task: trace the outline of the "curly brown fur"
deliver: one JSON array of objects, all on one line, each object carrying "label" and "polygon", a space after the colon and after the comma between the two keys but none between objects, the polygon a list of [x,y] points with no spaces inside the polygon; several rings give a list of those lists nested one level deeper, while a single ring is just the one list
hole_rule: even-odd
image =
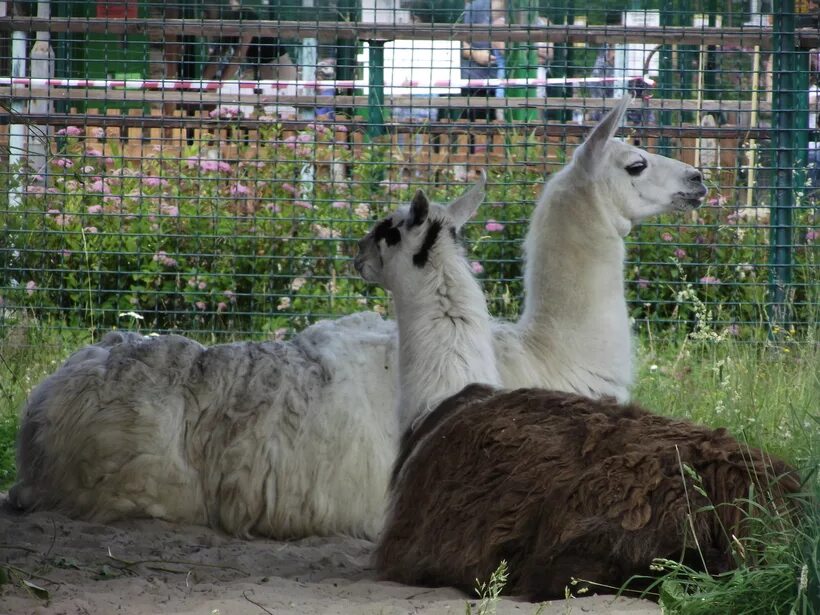
[{"label": "curly brown fur", "polygon": [[[501,560],[507,560],[510,573],[506,591],[539,599],[561,596],[574,577],[618,588],[634,574],[647,575],[653,557],[683,558],[697,566],[703,553],[707,569],[713,572],[732,566],[727,535],[744,536],[743,515],[734,502],[753,493],[760,499],[770,492],[777,502],[800,487],[796,474],[785,463],[739,442],[723,429],[714,429],[650,413],[636,405],[620,406],[612,398],[597,401],[575,395],[538,389],[499,391],[483,385],[471,385],[443,403],[404,441],[393,477],[391,509],[376,552],[376,566],[387,579],[410,584],[449,585],[471,590],[477,579],[488,578]],[[684,471],[681,462],[696,471],[701,483]],[[717,513],[703,509],[713,503]]]}]

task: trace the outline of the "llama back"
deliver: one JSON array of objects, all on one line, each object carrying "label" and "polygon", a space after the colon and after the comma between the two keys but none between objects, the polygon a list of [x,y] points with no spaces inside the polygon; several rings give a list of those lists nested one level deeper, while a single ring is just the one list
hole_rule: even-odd
[{"label": "llama back", "polygon": [[[157,517],[176,522],[209,524],[239,535],[291,536],[340,533],[374,537],[380,528],[397,426],[382,416],[394,396],[395,327],[375,314],[363,315],[315,324],[290,342],[220,344],[207,348],[180,336],[145,337],[133,334],[110,334],[101,343],[83,348],[34,390],[23,414],[18,444],[19,483],[12,488],[9,500],[20,509],[57,509],[74,517],[104,522],[126,517]],[[364,469],[373,480],[363,489],[356,479]]]},{"label": "llama back", "polygon": [[[595,401],[573,395],[535,389],[521,389],[483,398],[480,394],[446,413],[423,437],[405,442],[414,449],[401,452],[405,463],[395,482],[390,513],[376,553],[376,566],[388,579],[411,584],[452,585],[470,591],[476,578],[487,578],[504,558],[510,567],[509,591],[539,599],[561,596],[573,577],[618,587],[635,574],[648,574],[652,558],[687,556],[687,514],[696,510],[692,528],[712,572],[731,566],[726,535],[744,536],[740,510],[729,503],[749,495],[751,487],[763,505],[770,491],[778,503],[799,489],[798,478],[785,463],[739,443],[725,432],[651,414],[636,406],[619,406],[612,400]],[[718,515],[703,510],[710,502],[718,506]]]}]

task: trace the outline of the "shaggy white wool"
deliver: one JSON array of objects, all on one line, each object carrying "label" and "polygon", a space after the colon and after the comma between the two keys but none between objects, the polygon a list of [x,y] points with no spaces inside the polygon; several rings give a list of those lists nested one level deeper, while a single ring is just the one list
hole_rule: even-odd
[{"label": "shaggy white wool", "polygon": [[395,327],[374,313],[364,313],[314,324],[291,342],[222,344],[207,348],[181,336],[145,337],[131,333],[109,333],[100,343],[80,350],[34,390],[24,413],[19,443],[19,481],[10,494],[10,500],[25,509],[59,509],[70,516],[105,522],[124,517],[153,516],[171,521],[212,525],[238,535],[262,535],[283,538],[313,534],[345,534],[374,538],[380,526],[389,469],[394,458],[397,428],[392,406],[394,371]]}]

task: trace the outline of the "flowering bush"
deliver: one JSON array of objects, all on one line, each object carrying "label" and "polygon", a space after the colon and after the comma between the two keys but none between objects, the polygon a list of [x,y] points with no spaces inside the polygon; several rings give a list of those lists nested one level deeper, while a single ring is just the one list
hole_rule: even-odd
[{"label": "flowering bush", "polygon": [[[261,131],[259,144],[238,144],[236,160],[215,159],[205,146],[193,146],[175,156],[162,154],[130,163],[87,146],[79,128],[65,128],[66,148],[50,162],[48,190],[39,182],[25,188],[19,208],[4,207],[4,231],[12,250],[5,250],[0,295],[5,308],[24,308],[40,315],[57,315],[74,327],[125,326],[138,314],[144,327],[158,330],[256,332],[279,335],[287,328],[299,328],[316,319],[366,309],[387,310],[384,292],[362,282],[349,265],[359,238],[398,202],[407,202],[419,183],[391,174],[398,171],[387,145],[372,144],[354,154],[348,142],[337,140],[338,133],[318,124],[291,135],[273,125]],[[685,321],[694,328],[704,314],[696,313],[687,293],[694,292],[711,311],[709,317],[741,336],[747,323],[759,323],[763,317],[769,271],[768,229],[718,196],[694,215],[676,216],[635,229],[631,236],[627,286],[634,318],[662,323]],[[472,268],[484,283],[492,312],[515,318],[523,292],[520,247],[543,177],[526,165],[510,165],[501,172],[491,171],[487,201],[464,231]],[[794,235],[799,265],[792,270],[795,292],[790,299],[797,310],[808,310],[815,211],[807,206],[797,212],[800,225]],[[445,174],[436,185],[424,187],[434,200],[446,201],[464,190],[464,181]]]}]

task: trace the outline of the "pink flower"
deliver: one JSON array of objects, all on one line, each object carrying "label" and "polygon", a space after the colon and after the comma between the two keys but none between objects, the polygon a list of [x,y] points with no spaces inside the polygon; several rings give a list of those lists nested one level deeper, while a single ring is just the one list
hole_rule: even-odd
[{"label": "pink flower", "polygon": [[103,154],[101,150],[94,148],[88,147],[90,148],[86,148],[85,153],[87,156],[98,157],[102,157]]},{"label": "pink flower", "polygon": [[224,290],[223,295],[231,302],[235,302],[236,300],[235,296],[235,292],[231,290]]},{"label": "pink flower", "polygon": [[103,212],[103,208],[102,205],[92,205],[87,208],[88,213],[91,214],[99,214]]},{"label": "pink flower", "polygon": [[27,295],[31,296],[37,288],[38,288],[36,283],[32,280],[31,280],[26,283],[25,289],[26,288]]},{"label": "pink flower", "polygon": [[664,241],[669,242],[673,241],[673,237],[670,233],[666,232],[662,234],[661,239]]},{"label": "pink flower", "polygon": [[484,268],[482,264],[480,262],[476,261],[471,261],[470,264],[472,272],[476,275],[480,275],[480,274],[484,273]]},{"label": "pink flower", "polygon": [[679,260],[685,259],[687,255],[686,251],[680,248],[676,248],[674,252],[675,257]]},{"label": "pink flower", "polygon": [[53,216],[53,220],[58,226],[63,227],[70,225],[74,220],[73,216],[63,214],[58,210],[49,210],[48,213]]},{"label": "pink flower", "polygon": [[74,126],[68,126],[61,129],[56,132],[56,135],[61,136],[67,136],[72,137],[81,135],[83,132],[81,128]]},{"label": "pink flower", "polygon": [[218,302],[217,307],[217,312],[224,312],[226,311],[228,307],[226,303],[224,302]]},{"label": "pink flower", "polygon": [[233,169],[232,168],[230,164],[226,162],[220,161],[217,165],[217,169],[220,171],[225,172],[229,172]]},{"label": "pink flower", "polygon": [[296,187],[289,183],[282,183],[281,186],[282,190],[291,194],[295,195],[298,191]]},{"label": "pink flower", "polygon": [[297,136],[296,140],[301,143],[311,143],[314,141],[314,137],[311,135],[307,133],[302,132]]},{"label": "pink flower", "polygon": [[177,266],[178,262],[174,259],[168,256],[165,251],[159,251],[153,255],[153,261],[158,263],[164,266],[171,267]]},{"label": "pink flower", "polygon": [[271,213],[278,213],[282,210],[281,209],[277,204],[273,203],[267,203],[263,206]]},{"label": "pink flower", "polygon": [[199,281],[197,285],[198,289],[201,290],[205,290],[207,287],[207,283],[203,281]]},{"label": "pink flower", "polygon": [[379,184],[383,186],[390,192],[395,192],[403,190],[408,188],[408,184],[400,182],[392,182],[389,180],[382,180]]},{"label": "pink flower", "polygon": [[65,168],[70,168],[74,166],[74,162],[69,159],[63,158],[58,159],[54,160],[54,164],[58,167]]},{"label": "pink flower", "polygon": [[500,223],[493,219],[489,219],[485,225],[485,230],[489,232],[498,232],[503,231],[505,227],[504,224]]},{"label": "pink flower", "polygon": [[643,278],[639,278],[637,281],[638,288],[645,289],[649,287],[649,280]]},{"label": "pink flower", "polygon": [[330,130],[323,124],[310,123],[306,127],[309,131],[311,129],[320,134],[327,132]]},{"label": "pink flower", "polygon": [[218,170],[218,162],[214,160],[203,160],[199,162],[199,166],[202,171],[209,172],[214,172]]},{"label": "pink flower", "polygon": [[87,189],[92,192],[97,192],[110,193],[110,188],[104,179],[98,179],[87,186]]},{"label": "pink flower", "polygon": [[711,276],[704,276],[699,279],[701,284],[710,285],[716,285],[721,283],[721,280],[715,277]]},{"label": "pink flower", "polygon": [[724,329],[725,333],[731,336],[738,336],[740,333],[740,327],[736,324],[731,324],[733,325],[729,325]]},{"label": "pink flower", "polygon": [[811,243],[815,241],[820,235],[819,231],[812,230],[808,230],[806,233],[805,237],[806,243]]},{"label": "pink flower", "polygon": [[293,202],[294,207],[295,206],[300,207],[304,209],[309,209],[307,210],[313,209],[313,205],[309,202],[302,200],[297,200]]},{"label": "pink flower", "polygon": [[235,118],[239,116],[240,111],[239,107],[235,106],[220,106],[209,113],[210,118],[223,118],[230,119]]},{"label": "pink flower", "polygon": [[72,253],[71,250],[66,249],[62,249],[61,251],[60,249],[60,254],[65,258],[66,258],[70,257]]},{"label": "pink flower", "polygon": [[196,303],[195,301],[195,307],[200,310],[203,311],[205,310],[207,306],[206,306],[205,302],[201,301],[197,301]]},{"label": "pink flower", "polygon": [[122,205],[122,196],[114,196],[108,195],[103,197],[104,204],[112,206],[118,208]]},{"label": "pink flower", "polygon": [[111,157],[106,157],[104,161],[106,165],[106,166],[110,167],[114,166],[115,162],[113,158]]},{"label": "pink flower", "polygon": [[96,234],[98,231],[97,227],[91,226],[87,226],[89,227],[84,227],[84,232],[91,234]]},{"label": "pink flower", "polygon": [[230,194],[233,196],[242,196],[247,195],[251,192],[249,188],[243,184],[240,183],[236,183],[230,186]]},{"label": "pink flower", "polygon": [[331,207],[333,208],[340,209],[346,209],[350,207],[350,203],[346,201],[335,201],[331,203]]},{"label": "pink flower", "polygon": [[292,135],[287,137],[286,137],[284,141],[285,146],[291,149],[295,149],[296,145],[296,137]]},{"label": "pink flower", "polygon": [[92,165],[87,165],[82,168],[82,172],[88,174],[94,173],[95,169]]},{"label": "pink flower", "polygon": [[27,194],[44,194],[46,191],[43,186],[33,185],[28,185],[25,190]]},{"label": "pink flower", "polygon": [[152,176],[148,176],[143,178],[142,177],[142,182],[145,186],[153,188],[160,187],[160,186],[165,187],[169,185],[169,182],[166,180],[158,177]]}]

